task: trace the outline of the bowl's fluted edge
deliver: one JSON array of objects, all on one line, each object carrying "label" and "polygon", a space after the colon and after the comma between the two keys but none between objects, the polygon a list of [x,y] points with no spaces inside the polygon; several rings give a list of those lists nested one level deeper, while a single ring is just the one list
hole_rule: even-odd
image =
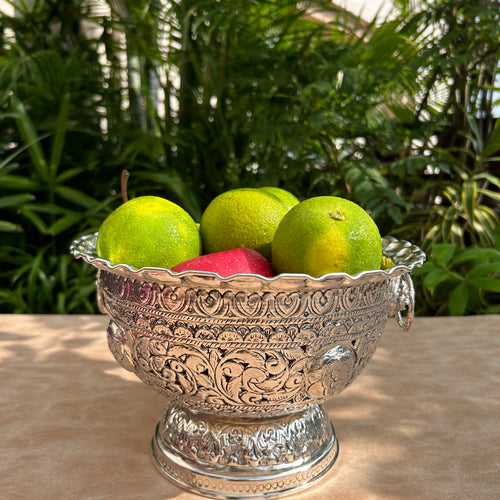
[{"label": "bowl's fluted edge", "polygon": [[394,262],[394,266],[386,270],[371,270],[362,272],[354,276],[344,273],[329,273],[317,278],[304,274],[281,274],[271,277],[243,273],[222,277],[216,273],[207,271],[185,271],[177,273],[165,268],[146,267],[139,269],[135,269],[126,264],[116,264],[97,256],[96,243],[97,233],[84,235],[74,240],[70,247],[70,252],[76,259],[80,258],[98,269],[145,281],[162,282],[169,282],[173,285],[188,284],[193,285],[213,282],[214,286],[218,284],[228,284],[243,286],[257,283],[280,286],[285,284],[288,289],[292,284],[298,287],[318,284],[322,286],[326,284],[336,287],[353,285],[361,282],[387,278],[387,276],[398,276],[410,272],[414,268],[422,265],[426,257],[425,253],[417,246],[407,241],[388,236],[382,237],[383,254]]}]

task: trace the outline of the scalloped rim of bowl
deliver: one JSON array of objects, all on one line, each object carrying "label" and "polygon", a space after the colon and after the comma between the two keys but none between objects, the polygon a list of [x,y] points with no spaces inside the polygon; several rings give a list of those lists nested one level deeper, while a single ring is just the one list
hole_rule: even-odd
[{"label": "scalloped rim of bowl", "polygon": [[396,265],[386,270],[379,269],[363,271],[353,276],[343,272],[325,274],[319,277],[313,277],[309,275],[300,273],[283,273],[270,277],[266,277],[257,274],[243,273],[237,273],[227,276],[220,276],[217,272],[189,270],[176,273],[167,268],[147,267],[136,269],[127,264],[116,264],[97,256],[96,245],[97,232],[83,235],[73,241],[70,247],[70,252],[75,258],[79,258],[101,270],[123,274],[141,279],[145,278],[156,280],[174,279],[178,280],[198,278],[211,280],[215,279],[226,282],[257,280],[267,283],[273,283],[283,281],[288,283],[292,280],[298,280],[303,283],[322,283],[331,281],[347,283],[359,281],[365,278],[396,276],[409,272],[415,267],[421,267],[426,258],[426,254],[417,246],[405,240],[399,240],[391,236],[383,236],[382,241],[383,255],[390,258]]}]

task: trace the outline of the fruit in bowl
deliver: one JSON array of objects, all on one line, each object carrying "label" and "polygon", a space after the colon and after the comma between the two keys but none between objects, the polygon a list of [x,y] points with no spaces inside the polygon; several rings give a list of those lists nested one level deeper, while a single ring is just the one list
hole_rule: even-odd
[{"label": "fruit in bowl", "polygon": [[209,271],[225,276],[241,273],[270,277],[276,274],[306,274],[316,278],[329,273],[342,272],[352,275],[368,270],[382,268],[382,254],[381,237],[375,222],[363,208],[351,201],[333,196],[319,196],[300,201],[291,192],[272,186],[259,188],[241,188],[229,190],[215,197],[204,210],[199,224],[182,208],[169,200],[155,196],[141,196],[125,202],[104,221],[99,231],[96,244],[98,256],[116,264],[126,264],[136,269],[147,267],[166,268],[175,272],[194,271]]},{"label": "fruit in bowl", "polygon": [[273,186],[266,186],[258,189],[264,192],[271,194],[278,198],[285,207],[289,210],[299,203],[298,199],[295,195],[288,191],[284,189]]},{"label": "fruit in bowl", "polygon": [[130,200],[122,204],[107,217],[99,229],[96,245],[98,256],[115,264],[124,263],[138,269],[145,267],[155,267],[170,268],[186,260],[200,256],[202,248],[200,234],[194,221],[186,211],[171,201],[155,196],[141,196]]},{"label": "fruit in bowl", "polygon": [[205,253],[213,253],[238,248],[249,248],[258,252],[269,260],[271,256],[271,243],[277,227],[283,217],[289,211],[290,201],[284,202],[274,194],[261,188],[240,188],[227,191],[214,198],[206,208],[201,217],[200,228]]},{"label": "fruit in bowl", "polygon": [[[263,494],[291,493],[320,479],[334,465],[339,451],[335,431],[322,404],[345,388],[357,378],[373,355],[387,318],[395,315],[401,328],[408,329],[413,315],[413,290],[409,274],[415,265],[421,265],[425,256],[411,244],[384,237],[384,257],[395,259],[390,270],[364,273],[340,265],[334,270],[360,273],[350,277],[319,265],[335,262],[352,264],[363,260],[363,267],[386,267],[379,254],[380,236],[368,214],[344,201],[327,196],[324,200],[311,198],[282,211],[271,242],[273,261],[281,275],[270,278],[247,261],[250,254],[260,260],[254,249],[230,249],[203,254],[163,269],[136,269],[96,258],[96,235],[86,235],[73,243],[72,252],[100,270],[97,285],[100,311],[109,315],[108,346],[119,364],[167,398],[169,403],[152,437],[152,453],[155,465],[164,476],[191,491],[218,498],[262,498]],[[114,232],[122,246],[135,225],[124,216]],[[295,264],[303,259],[317,267],[304,268]],[[241,272],[241,253],[248,266],[250,273]],[[219,212],[222,227],[227,211]],[[325,274],[317,278],[302,273]]]},{"label": "fruit in bowl", "polygon": [[199,257],[185,261],[172,268],[173,271],[178,273],[191,270],[200,271],[208,271],[217,273],[222,277],[226,277],[237,273],[254,274],[266,277],[270,277],[275,274],[271,264],[260,254],[252,249],[244,248],[235,249],[203,255]]},{"label": "fruit in bowl", "polygon": [[315,277],[334,272],[343,272],[352,275],[371,269],[380,269],[382,260],[382,249],[381,238],[377,225],[365,210],[351,201],[342,198],[330,196],[320,196],[305,200],[291,209],[282,219],[275,233],[272,244],[272,263],[278,273],[303,273]]}]

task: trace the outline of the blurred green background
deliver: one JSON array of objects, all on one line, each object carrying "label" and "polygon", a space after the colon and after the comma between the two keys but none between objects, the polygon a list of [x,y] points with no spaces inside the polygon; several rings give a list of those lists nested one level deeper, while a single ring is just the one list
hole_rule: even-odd
[{"label": "blurred green background", "polygon": [[0,313],[95,313],[95,269],[69,256],[69,243],[80,234],[96,231],[104,218],[121,203],[120,178],[123,169],[130,170],[129,195],[158,194],[182,205],[197,221],[211,198],[234,187],[276,185],[304,198],[316,195],[339,195],[357,202],[372,214],[382,233],[410,240],[428,253],[427,263],[414,273],[418,315],[500,313],[500,128],[499,111],[500,5],[499,1],[451,0],[395,1],[389,17],[368,22],[325,1],[295,3],[288,0],[150,1],[50,1],[6,2],[0,25]]}]

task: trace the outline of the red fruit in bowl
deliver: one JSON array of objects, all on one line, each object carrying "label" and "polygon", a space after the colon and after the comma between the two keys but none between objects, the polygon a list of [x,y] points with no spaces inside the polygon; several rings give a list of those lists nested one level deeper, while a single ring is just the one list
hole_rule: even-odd
[{"label": "red fruit in bowl", "polygon": [[259,253],[253,250],[246,248],[239,248],[203,255],[202,256],[187,260],[173,267],[171,270],[178,273],[184,271],[193,270],[214,272],[224,277],[239,273],[257,274],[266,277],[274,276],[274,271],[270,263]]}]

